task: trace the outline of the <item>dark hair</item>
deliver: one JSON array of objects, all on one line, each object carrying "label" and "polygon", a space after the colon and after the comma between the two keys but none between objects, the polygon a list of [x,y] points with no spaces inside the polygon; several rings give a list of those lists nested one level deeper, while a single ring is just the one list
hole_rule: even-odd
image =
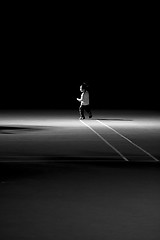
[{"label": "dark hair", "polygon": [[87,90],[88,90],[88,86],[89,87],[87,83],[83,82],[81,86],[82,86],[82,89]]}]

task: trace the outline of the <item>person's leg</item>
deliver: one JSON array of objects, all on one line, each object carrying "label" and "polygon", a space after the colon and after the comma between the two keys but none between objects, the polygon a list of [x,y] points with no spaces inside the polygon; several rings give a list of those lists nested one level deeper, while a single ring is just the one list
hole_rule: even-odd
[{"label": "person's leg", "polygon": [[79,107],[80,119],[85,119],[84,112],[84,106],[82,105]]},{"label": "person's leg", "polygon": [[85,108],[86,112],[89,114],[89,118],[92,118],[92,114],[91,110],[90,105],[86,105]]}]

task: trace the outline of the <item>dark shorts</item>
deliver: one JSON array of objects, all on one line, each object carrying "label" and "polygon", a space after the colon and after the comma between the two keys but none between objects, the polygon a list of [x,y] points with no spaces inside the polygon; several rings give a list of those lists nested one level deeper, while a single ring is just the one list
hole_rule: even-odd
[{"label": "dark shorts", "polygon": [[90,105],[81,105],[79,108],[80,116],[83,117],[84,117],[84,111],[85,111],[90,115],[88,116],[92,116]]}]

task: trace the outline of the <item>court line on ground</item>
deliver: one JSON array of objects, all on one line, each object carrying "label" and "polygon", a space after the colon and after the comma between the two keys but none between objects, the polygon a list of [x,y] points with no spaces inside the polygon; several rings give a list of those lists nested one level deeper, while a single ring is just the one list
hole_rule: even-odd
[{"label": "court line on ground", "polygon": [[104,123],[99,120],[95,120],[105,126],[113,131],[126,140],[139,149],[147,155],[149,156],[156,161],[160,161],[158,159],[148,152],[139,146],[129,139],[117,131],[113,128],[109,126],[109,125]]},{"label": "court line on ground", "polygon": [[125,161],[130,161],[122,154],[120,154],[122,153],[118,150],[105,139],[91,127],[87,124],[85,123],[81,120],[80,119],[81,123],[82,123],[86,126],[92,131],[104,142],[105,142],[105,144],[109,145],[112,149],[120,155]]}]

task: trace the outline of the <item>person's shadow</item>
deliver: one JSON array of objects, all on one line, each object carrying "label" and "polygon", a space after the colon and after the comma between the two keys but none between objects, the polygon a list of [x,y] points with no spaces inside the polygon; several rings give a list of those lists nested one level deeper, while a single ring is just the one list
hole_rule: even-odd
[{"label": "person's shadow", "polygon": [[130,119],[116,118],[98,118],[96,120],[104,121],[102,120],[109,121],[134,121]]}]

